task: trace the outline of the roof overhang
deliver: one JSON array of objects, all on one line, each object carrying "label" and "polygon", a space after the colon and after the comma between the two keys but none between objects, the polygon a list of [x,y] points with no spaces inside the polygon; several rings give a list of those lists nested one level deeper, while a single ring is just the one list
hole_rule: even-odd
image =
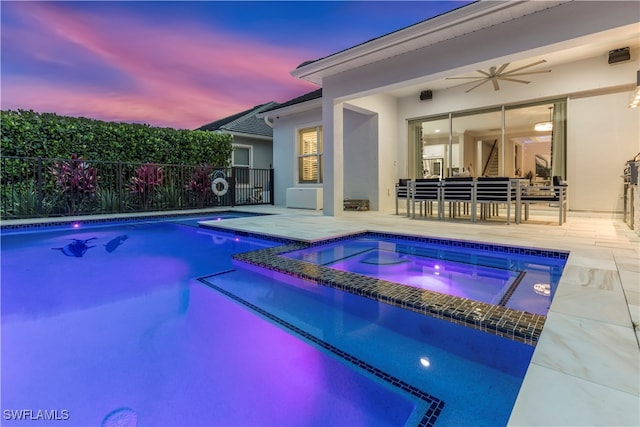
[{"label": "roof overhang", "polygon": [[295,104],[280,108],[276,108],[265,112],[258,113],[256,117],[268,120],[269,119],[273,120],[274,119],[308,111],[322,107],[322,98],[316,98],[311,100]]},{"label": "roof overhang", "polygon": [[299,67],[291,72],[292,76],[314,83],[321,86],[325,77],[336,74],[399,55],[414,50],[426,47],[447,40],[467,34],[568,2],[564,1],[479,1],[400,30],[353,47]]}]

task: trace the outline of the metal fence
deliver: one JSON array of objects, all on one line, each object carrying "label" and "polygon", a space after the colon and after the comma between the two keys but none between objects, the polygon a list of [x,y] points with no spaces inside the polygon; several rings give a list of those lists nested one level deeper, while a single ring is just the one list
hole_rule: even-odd
[{"label": "metal fence", "polygon": [[239,167],[219,168],[209,165],[186,165],[97,161],[74,158],[63,159],[14,157],[1,156],[0,161],[0,211],[2,220],[11,219],[157,211],[190,209],[226,206],[273,204],[273,169],[256,169]]}]

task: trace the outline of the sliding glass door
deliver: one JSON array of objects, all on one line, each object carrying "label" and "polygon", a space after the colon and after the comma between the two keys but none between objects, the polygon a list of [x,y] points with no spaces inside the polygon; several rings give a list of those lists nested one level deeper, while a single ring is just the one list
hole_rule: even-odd
[{"label": "sliding glass door", "polygon": [[553,175],[565,177],[566,171],[566,100],[555,100],[543,102],[458,113],[409,121],[409,178],[462,176],[460,175],[527,177],[533,182],[549,183]]}]

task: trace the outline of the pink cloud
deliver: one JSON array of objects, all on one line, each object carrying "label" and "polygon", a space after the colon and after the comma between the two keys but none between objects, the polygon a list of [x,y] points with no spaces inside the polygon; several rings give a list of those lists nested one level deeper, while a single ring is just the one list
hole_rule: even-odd
[{"label": "pink cloud", "polygon": [[[39,112],[54,112],[61,115],[80,116],[109,121],[146,123],[156,126],[193,129],[215,120],[244,110],[264,102],[266,98],[248,102],[241,97],[216,96],[215,92],[203,93],[192,90],[175,95],[166,93],[150,94],[107,92],[100,89],[66,87],[37,81],[27,78],[19,78],[3,82],[2,109],[32,109]],[[297,96],[293,93],[290,97]]]},{"label": "pink cloud", "polygon": [[[29,108],[38,111],[54,111],[60,114],[82,115],[107,120],[131,121],[183,128],[193,128],[264,102],[273,100],[281,102],[315,88],[309,84],[292,78],[289,73],[299,63],[309,57],[309,53],[279,47],[188,23],[174,23],[169,26],[155,27],[144,21],[122,16],[94,16],[46,3],[32,4],[23,10],[22,18],[25,24],[38,27],[37,35],[27,38],[24,46],[34,57],[72,68],[75,62],[101,64],[101,71],[112,70],[133,88],[119,94],[118,89],[100,86],[100,80],[90,86],[76,82],[54,83],[38,76],[3,77],[2,108]],[[57,42],[66,45],[64,51],[80,57],[77,62],[71,58],[57,58],[48,53],[61,51]]]}]

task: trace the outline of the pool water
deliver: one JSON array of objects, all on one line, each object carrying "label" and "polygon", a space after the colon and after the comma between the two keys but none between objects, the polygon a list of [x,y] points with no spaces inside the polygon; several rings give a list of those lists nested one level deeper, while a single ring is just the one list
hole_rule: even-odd
[{"label": "pool water", "polygon": [[328,288],[232,262],[231,254],[278,245],[271,241],[211,231],[172,221],[160,221],[32,232],[3,232],[1,237],[2,399],[3,425],[47,425],[35,417],[40,409],[69,415],[63,425],[216,426],[389,426],[416,425],[424,421],[431,403],[402,389],[399,384],[418,389],[445,409],[428,419],[439,425],[505,425],[534,348],[530,346]]},{"label": "pool water", "polygon": [[291,258],[418,288],[537,314],[546,315],[564,267],[566,259],[505,252],[499,252],[469,246],[464,248],[401,239],[385,238],[359,237],[286,253],[282,255]]}]

